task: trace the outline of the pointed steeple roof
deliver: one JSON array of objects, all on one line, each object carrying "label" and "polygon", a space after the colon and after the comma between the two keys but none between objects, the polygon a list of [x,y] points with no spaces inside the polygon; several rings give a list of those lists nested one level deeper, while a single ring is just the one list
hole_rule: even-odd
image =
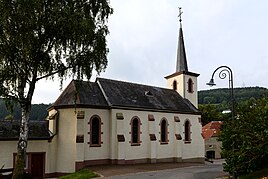
[{"label": "pointed steeple roof", "polygon": [[182,27],[180,27],[179,32],[178,44],[177,55],[177,61],[176,72],[188,72],[188,68],[187,63],[185,47],[184,43]]},{"label": "pointed steeple roof", "polygon": [[179,32],[178,44],[177,53],[177,61],[176,72],[188,72],[188,68],[187,63],[185,47],[184,42],[182,27],[182,25],[181,21],[182,21],[181,17],[182,13],[181,8],[179,8],[180,27]]},{"label": "pointed steeple roof", "polygon": [[199,75],[199,74],[188,71],[188,67],[187,63],[186,52],[184,42],[182,26],[182,21],[181,16],[182,14],[181,7],[179,7],[179,16],[177,16],[181,19],[179,19],[180,25],[179,31],[178,46],[177,51],[176,72],[172,74],[165,77],[167,79],[169,79],[177,76],[181,74],[186,74],[191,76],[198,77]]}]

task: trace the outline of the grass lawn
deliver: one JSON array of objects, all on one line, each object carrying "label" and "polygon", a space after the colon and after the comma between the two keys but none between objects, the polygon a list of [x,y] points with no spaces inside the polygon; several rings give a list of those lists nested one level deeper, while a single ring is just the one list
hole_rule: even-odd
[{"label": "grass lawn", "polygon": [[83,169],[81,170],[76,172],[59,178],[62,179],[87,179],[92,178],[100,176],[94,172],[91,171],[87,169]]},{"label": "grass lawn", "polygon": [[267,177],[267,179],[268,179],[268,167],[267,167],[263,169],[250,174],[244,175],[239,177],[239,179],[262,179],[262,177]]}]

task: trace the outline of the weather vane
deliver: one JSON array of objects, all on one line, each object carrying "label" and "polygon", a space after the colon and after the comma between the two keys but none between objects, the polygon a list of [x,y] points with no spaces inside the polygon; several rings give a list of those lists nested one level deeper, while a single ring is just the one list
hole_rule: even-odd
[{"label": "weather vane", "polygon": [[180,19],[179,20],[181,24],[182,18],[181,20],[181,16],[183,12],[180,10],[183,8],[179,7],[179,15],[178,16]]}]

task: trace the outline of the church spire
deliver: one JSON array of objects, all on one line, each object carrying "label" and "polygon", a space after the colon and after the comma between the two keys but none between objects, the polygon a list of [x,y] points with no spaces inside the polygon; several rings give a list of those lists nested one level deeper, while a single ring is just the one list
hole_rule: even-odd
[{"label": "church spire", "polygon": [[181,7],[179,7],[179,16],[177,16],[181,19],[179,19],[180,23],[179,35],[178,42],[177,57],[177,61],[176,72],[188,72],[188,68],[187,64],[186,53],[185,49],[183,36],[182,25],[181,20],[182,22],[181,16],[183,12],[181,11]]}]

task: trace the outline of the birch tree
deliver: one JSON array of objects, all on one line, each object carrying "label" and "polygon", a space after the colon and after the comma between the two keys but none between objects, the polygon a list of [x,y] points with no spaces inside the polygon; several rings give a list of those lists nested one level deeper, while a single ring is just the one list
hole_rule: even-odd
[{"label": "birch tree", "polygon": [[0,96],[8,100],[14,100],[20,104],[22,111],[20,134],[17,149],[17,154],[15,168],[13,174],[13,178],[20,178],[23,174],[25,158],[27,149],[28,133],[28,125],[29,115],[31,111],[31,103],[35,88],[37,82],[44,79],[52,79],[58,77],[61,81],[67,76],[80,79],[91,77],[92,71],[94,68],[98,73],[107,67],[107,56],[108,50],[106,40],[108,32],[107,22],[108,18],[113,12],[108,0],[5,0],[0,0]]}]

